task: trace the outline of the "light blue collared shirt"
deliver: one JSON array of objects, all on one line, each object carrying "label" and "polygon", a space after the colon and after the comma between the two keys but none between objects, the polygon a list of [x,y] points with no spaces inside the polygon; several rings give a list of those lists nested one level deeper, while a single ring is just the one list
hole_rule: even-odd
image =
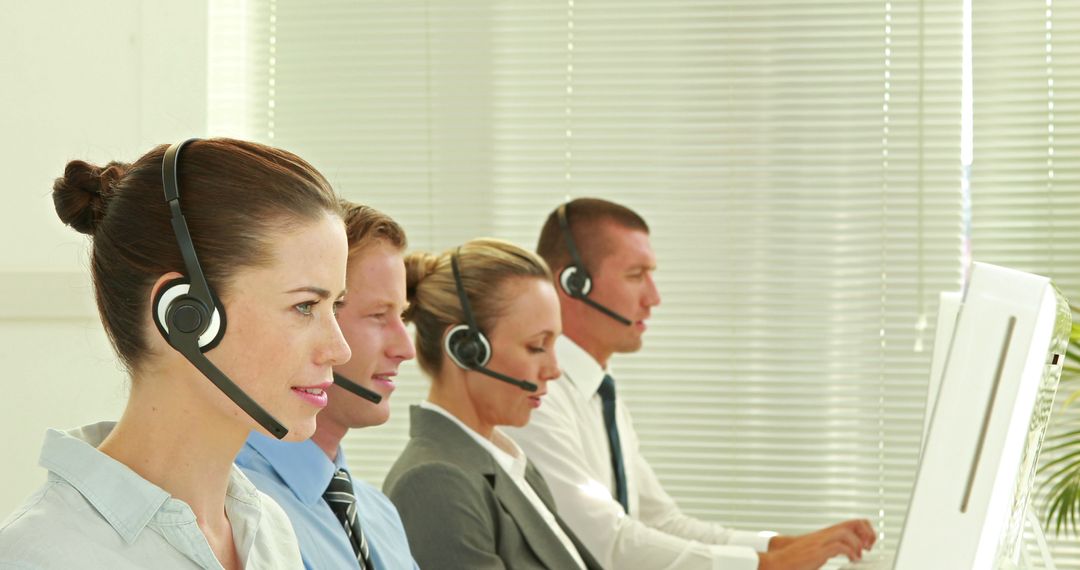
[{"label": "light blue collared shirt", "polygon": [[[297,443],[279,441],[253,432],[235,461],[258,488],[280,504],[291,520],[299,542],[304,566],[312,570],[359,568],[351,545],[340,522],[322,496],[337,469],[347,469],[343,452],[339,448],[336,460],[332,463],[321,448],[311,440]],[[372,563],[378,570],[417,569],[397,510],[385,495],[369,484],[354,478],[353,485],[356,497],[359,522],[369,545]]]},{"label": "light blue collared shirt", "polygon": [[[59,569],[84,568],[135,569],[222,569],[188,505],[97,449],[116,423],[103,422],[64,432],[48,429],[39,462],[49,471],[47,482],[0,526],[0,569]],[[245,568],[273,568],[298,569],[302,565],[298,546],[287,517],[279,506],[257,490],[238,468],[234,468],[226,491],[225,510],[231,524],[236,550]]]}]

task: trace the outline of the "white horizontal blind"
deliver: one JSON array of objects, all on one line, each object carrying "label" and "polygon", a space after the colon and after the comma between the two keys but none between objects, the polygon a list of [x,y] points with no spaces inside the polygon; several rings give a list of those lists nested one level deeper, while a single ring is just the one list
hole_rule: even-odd
[{"label": "white horizontal blind", "polygon": [[755,2],[582,2],[501,6],[496,21],[495,169],[500,233],[531,244],[539,216],[566,194],[609,196],[638,208],[652,223],[663,299],[642,354],[618,359],[621,392],[631,401],[646,453],[672,494],[695,515],[748,527],[800,532],[849,516],[869,516],[892,543],[900,528],[912,479],[923,407],[937,291],[957,288],[960,228],[958,179],[960,3],[927,5],[920,16],[918,2],[866,3]]},{"label": "white horizontal blind", "polygon": [[[959,181],[960,3],[735,1],[591,2],[262,1],[255,35],[277,52],[255,72],[275,79],[262,139],[297,152],[320,167],[346,196],[382,208],[403,223],[415,248],[443,248],[478,235],[496,235],[532,248],[544,217],[566,196],[601,196],[633,206],[648,219],[661,266],[657,276],[663,297],[641,353],[617,358],[620,389],[632,408],[646,453],[669,491],[693,515],[746,527],[799,533],[849,516],[870,516],[891,545],[897,538],[915,470],[938,291],[958,289],[961,227]],[[409,364],[399,386],[390,423],[348,437],[349,462],[368,480],[379,482],[407,437],[407,405],[421,398],[427,384]]]},{"label": "white horizontal blind", "polygon": [[208,53],[211,60],[208,70],[207,130],[209,136],[222,136],[246,139],[255,138],[254,129],[266,122],[260,112],[265,105],[265,96],[256,97],[256,93],[266,93],[266,82],[257,82],[253,74],[258,70],[266,69],[265,63],[257,64],[256,57],[265,56],[265,45],[258,43],[260,39],[253,31],[257,21],[253,14],[254,0],[214,0],[208,4]]},{"label": "white horizontal blind", "polygon": [[[344,197],[379,208],[405,226],[412,249],[439,251],[476,236],[493,234],[488,107],[489,73],[485,2],[434,3],[412,0],[357,1],[353,0],[251,0],[245,16],[251,27],[247,65],[254,96],[247,126],[250,138],[291,150],[316,165]],[[428,385],[413,361],[403,364],[389,424],[354,433],[343,443],[353,472],[378,486],[408,439],[408,407],[425,397]]]},{"label": "white horizontal blind", "polygon": [[[974,259],[1050,276],[1067,297],[1080,302],[1080,192],[1080,7],[1074,2],[1011,2],[1004,0],[980,0],[973,3],[974,156],[971,185],[973,231],[972,246]],[[1075,533],[1056,537],[1050,532],[1057,568],[1080,569],[1080,551]],[[1075,383],[1062,385],[1049,434],[1077,428],[1077,410],[1061,411],[1061,395],[1080,388]],[[1035,502],[1041,519],[1045,520],[1045,497],[1039,496]],[[1041,466],[1061,454],[1044,454],[1040,459]]]}]

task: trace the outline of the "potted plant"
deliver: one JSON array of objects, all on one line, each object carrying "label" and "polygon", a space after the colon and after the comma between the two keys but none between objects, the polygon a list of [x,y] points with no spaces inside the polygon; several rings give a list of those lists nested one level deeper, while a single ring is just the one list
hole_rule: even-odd
[{"label": "potted plant", "polygon": [[[1047,529],[1053,528],[1059,536],[1063,530],[1075,532],[1080,521],[1080,423],[1073,419],[1062,419],[1057,422],[1050,420],[1059,427],[1047,435],[1043,454],[1053,458],[1038,469],[1044,477],[1041,488],[1046,494],[1045,525]],[[1080,325],[1077,318],[1080,307],[1069,304],[1074,318],[1059,387],[1059,394],[1065,394],[1065,398],[1058,412],[1057,418],[1063,418],[1062,413],[1080,399]]]}]

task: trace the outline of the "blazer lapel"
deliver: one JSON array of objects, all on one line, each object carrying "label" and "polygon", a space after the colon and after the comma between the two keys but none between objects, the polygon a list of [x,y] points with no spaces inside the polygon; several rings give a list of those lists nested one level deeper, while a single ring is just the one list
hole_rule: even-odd
[{"label": "blazer lapel", "polygon": [[559,569],[576,567],[576,563],[555,534],[505,471],[496,468],[494,479],[494,492],[499,501],[515,521],[534,553],[547,568]]},{"label": "blazer lapel", "polygon": [[588,570],[602,570],[602,567],[559,515],[554,500],[546,483],[530,461],[526,468],[526,480],[554,516],[559,526],[570,539],[576,548]]},{"label": "blazer lapel", "polygon": [[[575,568],[576,563],[558,538],[507,473],[499,467],[492,456],[453,422],[436,412],[413,406],[411,410],[410,436],[430,439],[439,443],[443,450],[453,455],[458,463],[484,475],[491,485],[492,491],[505,510],[511,515],[534,554],[546,567],[554,569]],[[546,485],[532,464],[526,464],[526,481],[540,497],[542,502],[554,513],[554,502]],[[556,515],[559,525],[571,538],[589,569],[601,568]]]}]

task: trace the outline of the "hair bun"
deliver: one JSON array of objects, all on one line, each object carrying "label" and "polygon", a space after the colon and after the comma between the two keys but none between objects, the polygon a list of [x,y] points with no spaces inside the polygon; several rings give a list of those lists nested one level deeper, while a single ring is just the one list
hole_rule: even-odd
[{"label": "hair bun", "polygon": [[406,298],[410,305],[403,316],[406,321],[411,321],[417,307],[417,290],[420,284],[430,275],[436,271],[439,263],[439,255],[424,252],[410,252],[404,258],[406,273]]},{"label": "hair bun", "polygon": [[83,234],[92,235],[106,213],[106,200],[112,192],[114,183],[122,178],[131,165],[112,161],[103,168],[80,160],[74,160],[67,164],[63,176],[55,180],[53,188],[53,198],[56,211],[62,222]]}]

